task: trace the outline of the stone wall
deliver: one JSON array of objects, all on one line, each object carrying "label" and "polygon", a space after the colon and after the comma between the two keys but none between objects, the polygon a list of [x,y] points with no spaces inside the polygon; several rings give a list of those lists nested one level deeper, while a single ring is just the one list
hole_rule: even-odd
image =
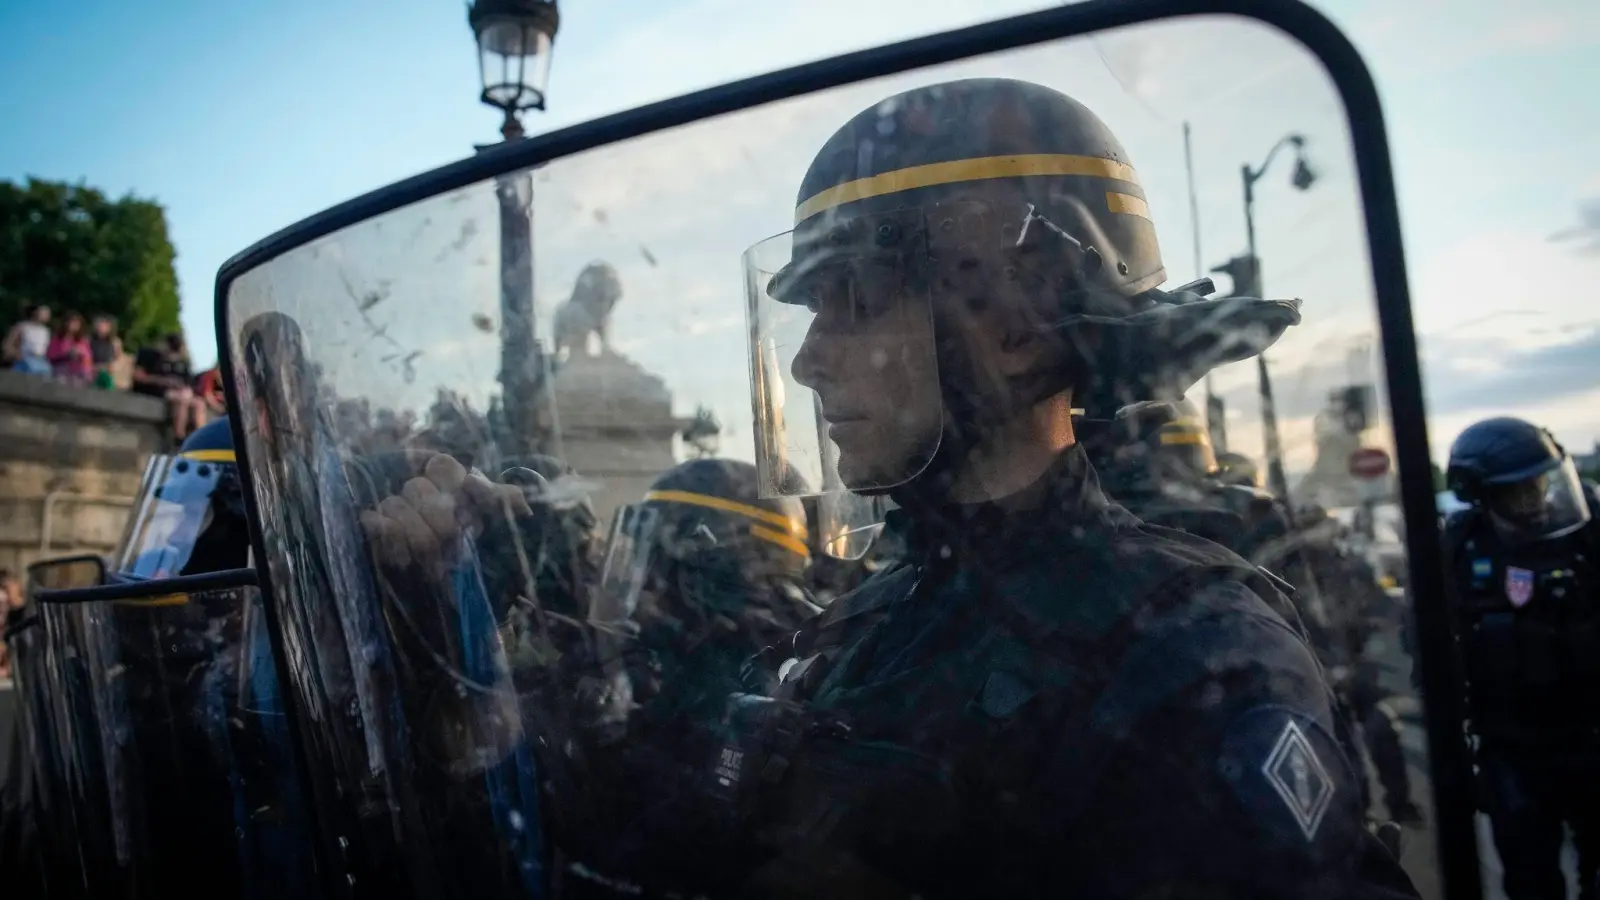
[{"label": "stone wall", "polygon": [[0,566],[20,573],[34,559],[80,552],[110,553],[119,541],[148,457],[164,448],[166,415],[163,401],[139,395],[69,386],[0,370]]}]

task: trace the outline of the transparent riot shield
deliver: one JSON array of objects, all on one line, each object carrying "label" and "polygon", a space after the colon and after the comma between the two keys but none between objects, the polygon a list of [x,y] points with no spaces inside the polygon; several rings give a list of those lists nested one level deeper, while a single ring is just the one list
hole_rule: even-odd
[{"label": "transparent riot shield", "polygon": [[[1328,348],[1383,338],[1394,414],[1369,416],[1359,440],[1395,447],[1409,506],[1427,451],[1380,125],[1365,75],[1334,31],[1303,9],[1153,20],[1137,6],[1085,4],[787,74],[512,147],[377,193],[295,227],[233,261],[220,275],[218,327],[271,630],[330,863],[357,891],[382,896],[873,896],[1438,895],[1475,877],[1455,685],[1447,668],[1427,668],[1430,706],[1421,706],[1395,629],[1339,631],[1384,674],[1354,710],[1297,604],[1296,574],[1252,568],[1249,541],[1296,530],[1296,506],[1352,499],[1338,441],[1318,443],[1320,403],[1347,380],[1377,382],[1377,366],[1327,365]],[[760,473],[759,500],[813,496],[814,519],[767,541],[875,562],[820,614],[750,623],[758,590],[700,564],[742,552],[716,527],[652,528],[644,514],[660,481],[707,454],[711,419],[726,431],[718,453]],[[1097,475],[1078,437],[1128,404],[1187,400],[1228,425],[1216,451],[1262,452],[1270,491],[1195,469],[1181,520]],[[628,694],[609,688],[624,657],[641,683],[658,674],[625,621],[642,611],[678,658],[714,647],[736,661]],[[1374,690],[1394,716],[1404,788],[1380,797],[1364,783]],[[1293,184],[1317,192],[1311,229],[1286,190],[1255,212],[1266,164],[1298,155]],[[1220,291],[1206,259],[1188,266],[1190,188],[1210,246],[1244,253]],[[580,520],[521,464],[550,456],[589,489]],[[1436,635],[1443,607],[1433,585],[1358,617],[1363,622],[1412,614]],[[1168,119],[1196,121],[1194,185]],[[728,698],[715,713],[675,695],[712,685]],[[1433,566],[1438,542],[1413,526],[1408,549]],[[1117,60],[1138,60],[1148,82],[1106,71]],[[1449,646],[1429,638],[1423,658],[1447,667]],[[1160,83],[1162,117],[1133,89]],[[675,553],[649,552],[656,535],[669,533]],[[730,505],[695,491],[696,510]],[[609,551],[593,527],[615,520]]]},{"label": "transparent riot shield", "polygon": [[65,853],[71,832],[65,800],[58,790],[64,783],[59,773],[46,704],[41,629],[35,611],[24,609],[13,612],[5,626],[4,639],[12,667],[13,687],[16,697],[13,750],[4,790],[3,860],[6,872],[14,874],[20,889],[43,894],[50,890],[70,897],[69,888],[81,892],[81,876],[72,869],[70,860],[76,856]]},{"label": "transparent riot shield", "polygon": [[[90,896],[163,897],[188,884],[205,883],[236,897],[318,896],[321,889],[315,873],[305,788],[288,739],[277,674],[261,622],[260,592],[246,586],[203,588],[196,580],[149,579],[118,570],[106,581],[101,559],[51,561],[34,566],[34,601],[47,650],[43,678],[50,694],[43,716],[50,724],[60,771],[39,776],[61,783],[71,820],[71,844],[64,845]],[[136,519],[133,548],[148,530]],[[155,498],[163,481],[158,477],[145,483]],[[149,554],[122,552],[118,558],[149,559]],[[217,582],[219,573],[194,573]]]},{"label": "transparent riot shield", "polygon": [[91,674],[100,658],[97,635],[74,616],[37,601],[42,590],[79,588],[95,583],[104,569],[98,557],[77,557],[36,564],[30,569],[26,605],[7,631],[23,708],[21,723],[24,752],[28,754],[26,798],[36,814],[35,861],[48,896],[117,896],[129,889],[124,822],[117,813],[117,779],[108,771],[106,749],[110,736]]},{"label": "transparent riot shield", "polygon": [[119,850],[145,890],[154,891],[202,879],[240,896],[316,895],[304,791],[288,742],[269,644],[265,642],[254,590],[241,588],[174,595],[157,599],[89,603],[61,608],[99,637],[91,675],[110,731],[105,766],[113,782]]}]

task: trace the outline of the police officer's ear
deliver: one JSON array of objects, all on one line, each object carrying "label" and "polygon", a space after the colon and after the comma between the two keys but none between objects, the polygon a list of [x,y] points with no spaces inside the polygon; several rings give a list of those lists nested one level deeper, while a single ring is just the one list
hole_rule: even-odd
[{"label": "police officer's ear", "polygon": [[1035,298],[1003,294],[997,297],[971,298],[962,305],[966,331],[978,346],[974,347],[976,357],[986,362],[994,375],[1009,380],[1024,378],[1042,371],[1057,370],[1073,352],[1051,328],[1047,310],[1040,307]]}]

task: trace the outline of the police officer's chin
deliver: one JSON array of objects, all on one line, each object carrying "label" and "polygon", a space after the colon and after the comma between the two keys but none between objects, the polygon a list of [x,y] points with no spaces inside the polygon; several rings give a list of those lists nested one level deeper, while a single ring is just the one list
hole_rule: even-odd
[{"label": "police officer's chin", "polygon": [[835,430],[830,426],[830,435],[839,450],[838,470],[841,482],[853,493],[869,496],[888,494],[896,487],[921,478],[940,447],[940,438],[936,436],[908,444],[902,435],[884,434],[882,429]]}]

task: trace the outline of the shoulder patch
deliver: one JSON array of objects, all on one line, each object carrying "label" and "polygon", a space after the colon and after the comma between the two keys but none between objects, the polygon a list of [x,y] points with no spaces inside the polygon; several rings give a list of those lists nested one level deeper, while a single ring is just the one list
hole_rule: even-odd
[{"label": "shoulder patch", "polygon": [[1317,754],[1315,748],[1297,723],[1291,719],[1286,722],[1268,757],[1261,765],[1261,773],[1289,809],[1308,841],[1314,840],[1335,793],[1336,786],[1329,772]]},{"label": "shoulder patch", "polygon": [[1535,574],[1532,570],[1511,566],[1506,568],[1505,585],[1506,597],[1513,606],[1519,609],[1527,604],[1533,597],[1535,584]]},{"label": "shoulder patch", "polygon": [[1237,717],[1229,728],[1219,755],[1218,770],[1249,818],[1268,834],[1272,844],[1327,849],[1347,845],[1360,822],[1360,794],[1349,764],[1334,737],[1313,718],[1289,707],[1273,705],[1253,707]]}]

